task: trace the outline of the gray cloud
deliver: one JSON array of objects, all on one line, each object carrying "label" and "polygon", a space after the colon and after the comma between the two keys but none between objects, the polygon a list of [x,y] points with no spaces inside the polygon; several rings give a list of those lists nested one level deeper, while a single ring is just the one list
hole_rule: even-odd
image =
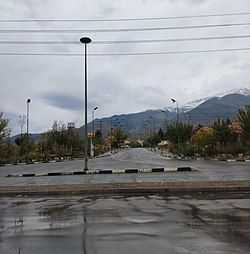
[{"label": "gray cloud", "polygon": [[[175,97],[181,105],[189,101],[205,97],[234,88],[243,87],[250,87],[249,64],[250,51],[206,54],[196,54],[129,57],[89,57],[88,73],[89,119],[91,119],[91,109],[97,106],[96,117],[100,118],[112,115],[140,111],[152,108],[163,108],[171,104],[170,98]],[[16,57],[0,56],[0,109],[11,117],[11,128],[14,134],[20,131],[15,119],[26,111],[26,97],[32,98],[31,111],[31,128],[34,133],[50,127],[54,120],[70,121],[78,119],[79,124],[83,123],[84,83],[83,66],[84,62],[82,57]],[[1,0],[0,5],[0,19],[75,19],[156,17],[222,13],[243,12],[249,8],[249,0],[214,0],[146,0],[142,1],[126,0],[117,1],[109,0],[97,0],[87,1],[79,0],[43,1],[37,0],[31,1]],[[0,24],[0,29],[21,29],[29,28],[68,29],[87,28],[91,29],[106,28],[164,26],[221,23],[245,22],[249,21],[249,15],[240,17],[222,17],[153,21],[124,22],[66,23]],[[150,52],[210,49],[215,48],[245,47],[249,46],[249,39],[166,43],[127,45],[89,45],[89,53]],[[94,40],[125,40],[220,36],[225,35],[247,34],[249,26],[233,28],[206,29],[127,33],[108,33],[84,34]],[[72,46],[66,45],[57,46],[53,45],[0,45],[0,52],[46,52],[79,53],[84,51],[81,44]],[[9,34],[5,34],[4,40],[63,40],[78,41],[82,34]]]},{"label": "gray cloud", "polygon": [[83,111],[83,100],[75,96],[64,94],[52,92],[43,92],[40,96],[41,99],[46,103],[51,106],[56,107],[62,109],[73,111]]}]

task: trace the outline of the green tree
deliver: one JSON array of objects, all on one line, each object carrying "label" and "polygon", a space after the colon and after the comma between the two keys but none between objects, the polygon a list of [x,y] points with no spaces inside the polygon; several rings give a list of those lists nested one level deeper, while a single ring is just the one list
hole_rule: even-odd
[{"label": "green tree", "polygon": [[249,143],[250,141],[250,105],[246,105],[245,109],[239,109],[238,119],[240,123],[240,126],[242,130],[242,139],[244,143]]},{"label": "green tree", "polygon": [[164,133],[162,129],[160,128],[158,132],[158,137],[161,139],[159,140],[164,140]]},{"label": "green tree", "polygon": [[165,139],[166,139],[170,140],[173,144],[177,144],[178,142],[178,137],[179,139],[179,143],[183,143],[189,140],[191,137],[193,129],[193,126],[186,123],[180,122],[177,122],[169,124],[168,123],[165,135]]},{"label": "green tree", "polygon": [[76,129],[72,128],[67,129],[65,124],[63,122],[59,122],[55,121],[53,124],[52,129],[42,135],[42,136],[39,143],[38,148],[40,152],[40,157],[42,157],[42,159],[48,159],[51,157],[57,156],[61,157],[64,156],[69,156],[74,157],[77,155],[81,155],[83,150],[83,143]]},{"label": "green tree", "polygon": [[211,126],[213,130],[215,139],[220,145],[222,149],[223,145],[226,149],[227,144],[232,140],[232,130],[230,129],[230,125],[231,123],[229,119],[225,120],[223,120],[217,119],[219,120],[215,121],[213,125]]},{"label": "green tree", "polygon": [[21,136],[16,138],[15,140],[15,144],[18,146],[19,160],[25,159],[24,158],[26,151],[27,135],[25,134],[26,135],[21,135]]},{"label": "green tree", "polygon": [[12,144],[7,140],[7,136],[8,138],[10,132],[8,128],[9,119],[5,118],[3,112],[0,112],[0,162],[2,163],[6,163],[10,161],[12,157],[14,150]]},{"label": "green tree", "polygon": [[5,118],[4,117],[3,112],[0,112],[0,144],[2,144],[3,140],[8,136],[10,131],[9,131],[8,127],[9,119]]},{"label": "green tree", "polygon": [[117,148],[122,145],[123,145],[124,141],[126,140],[127,136],[125,132],[122,128],[118,128],[114,130],[112,134],[113,138],[112,139],[112,147]]},{"label": "green tree", "polygon": [[101,144],[103,140],[102,136],[102,132],[98,129],[95,133],[94,140],[93,139],[95,146],[97,144]]}]

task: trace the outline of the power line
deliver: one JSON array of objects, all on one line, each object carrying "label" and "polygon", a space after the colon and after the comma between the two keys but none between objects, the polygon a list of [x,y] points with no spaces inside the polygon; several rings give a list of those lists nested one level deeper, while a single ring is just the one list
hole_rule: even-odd
[{"label": "power line", "polygon": [[89,33],[110,32],[123,32],[144,31],[150,31],[165,30],[186,29],[192,29],[207,28],[222,27],[243,26],[250,25],[250,22],[246,22],[244,23],[236,23],[216,24],[201,25],[183,26],[162,27],[138,28],[128,28],[108,29],[94,29],[96,30],[90,29],[2,29],[1,28],[0,33],[80,33],[85,32]]},{"label": "power line", "polygon": [[[250,35],[234,35],[232,36],[227,36],[207,37],[202,37],[186,38],[182,38],[162,39],[142,40],[121,40],[115,41],[117,40],[103,41],[93,41],[92,44],[131,44],[136,43],[134,44],[141,43],[155,43],[168,42],[189,41],[213,40],[230,39],[236,39],[249,38],[250,36]],[[0,41],[0,44],[51,44],[65,44],[76,45],[80,45],[80,42],[76,41]]]},{"label": "power line", "polygon": [[193,15],[178,16],[160,17],[155,17],[135,18],[130,18],[110,19],[4,19],[0,20],[0,22],[50,22],[103,22],[132,21],[138,21],[157,20],[161,20],[180,19],[199,18],[210,17],[237,16],[250,15],[250,12],[242,12],[240,13],[223,13],[213,14]]},{"label": "power line", "polygon": [[[202,53],[222,52],[241,51],[246,51],[250,50],[250,46],[246,48],[235,48],[219,49],[201,50],[197,50],[177,51],[157,52],[153,52],[125,53],[91,53],[87,55],[90,56],[94,56],[92,57],[99,56],[132,56],[153,55],[160,55],[181,54]],[[30,53],[25,53],[5,52],[1,53],[0,51],[0,56],[84,56],[84,54],[80,53]]]},{"label": "power line", "polygon": [[169,42],[188,41],[192,41],[209,40],[213,40],[228,39],[232,39],[249,38],[250,36],[250,35],[235,35],[231,36],[225,36],[209,37],[205,37],[187,38],[179,38],[165,39],[161,39],[143,40],[129,40],[111,41],[93,41],[93,44],[117,44],[142,43],[154,43]]}]

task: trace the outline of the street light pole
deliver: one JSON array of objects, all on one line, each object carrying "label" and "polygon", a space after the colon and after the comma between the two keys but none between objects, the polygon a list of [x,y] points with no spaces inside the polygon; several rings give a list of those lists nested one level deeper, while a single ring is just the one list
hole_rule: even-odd
[{"label": "street light pole", "polygon": [[152,128],[151,127],[151,121],[150,120],[146,121],[149,123],[149,137],[151,137]]},{"label": "street light pole", "polygon": [[113,123],[112,121],[113,117],[116,117],[116,115],[112,115],[114,116],[111,116],[110,121],[110,151],[112,155],[112,144],[113,138],[112,137]]},{"label": "street light pole", "polygon": [[27,130],[26,145],[26,162],[28,162],[28,151],[29,153],[28,148],[28,143],[29,137],[28,139],[29,131],[29,105],[31,101],[31,100],[29,97],[27,100]]},{"label": "street light pole", "polygon": [[167,129],[167,109],[166,111],[162,110],[160,111],[165,114],[165,132]]},{"label": "street light pole", "polygon": [[155,133],[155,118],[151,116],[150,117],[153,121],[153,125],[154,135]]},{"label": "street light pole", "polygon": [[97,110],[98,107],[95,107],[92,111],[92,128],[91,143],[90,148],[91,152],[90,150],[91,154],[90,153],[91,157],[94,157],[94,150],[93,139],[95,135],[95,131],[94,118],[94,111]]},{"label": "street light pole", "polygon": [[176,99],[171,99],[173,103],[176,103],[177,105],[177,122],[179,122],[179,110],[178,101],[174,100]]},{"label": "street light pole", "polygon": [[178,149],[177,149],[179,153],[179,110],[178,103],[175,99],[171,99],[173,103],[176,103],[177,107],[177,141]]},{"label": "street light pole", "polygon": [[94,116],[94,111],[98,109],[98,107],[95,107],[92,111],[92,125],[93,137],[95,134],[94,135],[95,131],[95,126],[94,119],[95,121]]},{"label": "street light pole", "polygon": [[90,38],[86,37],[82,37],[80,40],[80,42],[84,44],[85,52],[84,56],[85,62],[85,136],[85,152],[84,150],[85,158],[85,163],[84,170],[87,171],[88,169],[88,150],[87,152],[88,148],[87,131],[87,44],[89,44],[92,40]]}]

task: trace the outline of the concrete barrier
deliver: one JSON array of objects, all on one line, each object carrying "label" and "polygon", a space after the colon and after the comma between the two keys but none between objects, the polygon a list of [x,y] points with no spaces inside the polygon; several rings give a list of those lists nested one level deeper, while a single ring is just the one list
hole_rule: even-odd
[{"label": "concrete barrier", "polygon": [[66,172],[68,171],[62,172],[52,172],[39,174],[31,173],[26,173],[19,175],[11,174],[7,174],[6,177],[32,177],[53,176],[59,176],[80,175],[85,175],[106,174],[114,174],[135,173],[151,173],[168,172],[187,171],[191,172],[192,171],[199,171],[198,169],[189,167],[168,168],[162,168],[158,167],[160,168],[144,168],[138,169],[134,168],[126,169],[103,169],[84,171],[77,171],[71,172],[73,171]]},{"label": "concrete barrier", "polygon": [[73,175],[85,175],[86,173],[86,171],[77,171],[73,172]]},{"label": "concrete barrier", "polygon": [[33,173],[25,173],[27,174],[22,174],[22,177],[33,177],[37,176]]},{"label": "concrete barrier", "polygon": [[177,171],[192,171],[192,168],[190,167],[179,167],[178,166]]},{"label": "concrete barrier", "polygon": [[111,170],[99,170],[99,174],[111,174],[114,172]]},{"label": "concrete barrier", "polygon": [[151,172],[164,172],[164,168],[153,168],[152,167]]},{"label": "concrete barrier", "polygon": [[62,172],[52,172],[48,173],[48,176],[61,176],[62,174]]},{"label": "concrete barrier", "polygon": [[138,169],[125,169],[125,173],[138,173]]}]

